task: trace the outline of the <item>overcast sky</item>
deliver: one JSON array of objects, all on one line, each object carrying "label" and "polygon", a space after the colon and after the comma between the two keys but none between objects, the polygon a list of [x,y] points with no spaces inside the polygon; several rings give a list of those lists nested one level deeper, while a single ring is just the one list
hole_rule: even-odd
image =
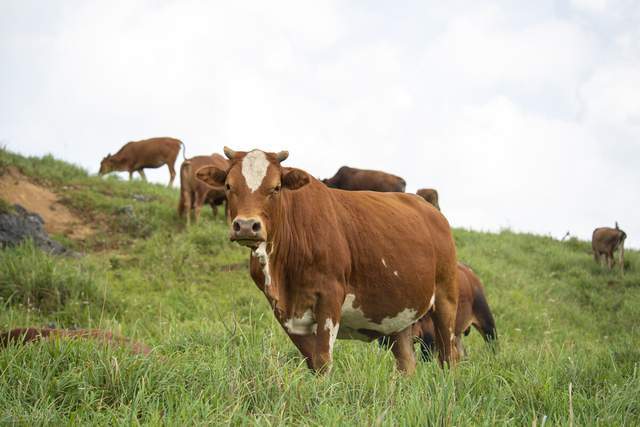
[{"label": "overcast sky", "polygon": [[[640,2],[636,0],[506,1],[184,1],[1,1],[0,6],[0,143],[23,154],[49,153],[97,172],[101,158],[128,141],[157,136],[173,136],[185,141],[188,156],[222,151],[224,144],[236,149],[290,150],[288,165],[300,167],[319,177],[329,177],[342,165],[385,170],[406,178],[409,192],[425,186],[439,189],[442,210],[454,226],[485,230],[513,229],[561,237],[566,231],[588,240],[594,227],[619,223],[629,236],[627,246],[640,247]],[[168,182],[165,168],[146,174],[155,181]]]}]

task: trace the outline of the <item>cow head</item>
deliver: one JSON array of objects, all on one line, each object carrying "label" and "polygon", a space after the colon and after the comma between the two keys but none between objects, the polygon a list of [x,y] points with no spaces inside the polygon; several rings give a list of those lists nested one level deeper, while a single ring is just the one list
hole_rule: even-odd
[{"label": "cow head", "polygon": [[109,173],[117,169],[118,163],[114,157],[110,154],[107,155],[107,156],[102,159],[100,166],[99,174],[102,175]]},{"label": "cow head", "polygon": [[296,190],[309,183],[309,175],[298,169],[284,168],[280,165],[288,156],[288,151],[282,151],[278,153],[265,152],[257,149],[249,152],[237,152],[225,146],[224,153],[232,161],[228,170],[223,170],[213,166],[206,166],[200,169],[195,173],[197,178],[212,186],[224,186],[226,194],[231,222],[230,240],[255,249],[259,244],[270,240],[274,221],[277,221],[282,205],[283,192]]}]

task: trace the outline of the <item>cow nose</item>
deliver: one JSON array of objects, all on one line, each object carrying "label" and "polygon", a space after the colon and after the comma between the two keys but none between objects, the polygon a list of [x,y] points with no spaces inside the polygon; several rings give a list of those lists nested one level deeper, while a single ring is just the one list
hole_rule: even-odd
[{"label": "cow nose", "polygon": [[255,240],[259,238],[259,234],[262,229],[262,225],[260,220],[256,218],[235,218],[232,224],[232,240]]}]

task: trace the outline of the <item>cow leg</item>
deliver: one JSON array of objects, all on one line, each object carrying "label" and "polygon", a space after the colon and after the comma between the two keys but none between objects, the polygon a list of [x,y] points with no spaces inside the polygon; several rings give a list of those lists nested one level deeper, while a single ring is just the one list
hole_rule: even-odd
[{"label": "cow leg", "polygon": [[214,201],[211,204],[212,212],[214,220],[214,221],[217,220],[218,212],[218,208]]},{"label": "cow leg", "polygon": [[419,339],[421,354],[421,359],[425,362],[429,362],[435,353],[436,349],[434,336],[430,333],[424,333]]},{"label": "cow leg", "polygon": [[619,258],[620,268],[621,274],[624,274],[624,241],[621,242],[619,249]]},{"label": "cow leg", "polygon": [[606,258],[608,269],[612,271],[614,258],[612,252],[608,252],[606,255]]},{"label": "cow leg", "polygon": [[147,179],[143,169],[139,169],[138,172],[143,180],[143,181],[147,181]]},{"label": "cow leg", "polygon": [[458,359],[457,351],[454,345],[455,335],[454,336],[457,305],[457,291],[454,286],[446,286],[440,283],[436,285],[436,299],[435,303],[436,307],[432,316],[434,322],[436,343],[439,353],[439,360],[442,367],[446,361],[450,365],[454,365]]},{"label": "cow leg", "polygon": [[407,375],[412,375],[415,371],[416,366],[415,353],[413,346],[413,328],[412,325],[397,333],[391,335],[392,345],[391,349],[396,361],[397,369],[401,372]]},{"label": "cow leg", "polygon": [[197,225],[199,222],[201,210],[206,200],[206,193],[202,192],[197,192],[195,193],[194,214],[194,220]]},{"label": "cow leg", "polygon": [[168,186],[170,189],[172,186],[176,176],[176,172],[174,168],[174,165],[170,163],[167,164],[170,174],[170,180]]},{"label": "cow leg", "polygon": [[182,198],[181,203],[181,211],[186,217],[186,223],[189,227],[191,220],[192,200],[192,196],[191,191],[182,191],[181,194]]},{"label": "cow leg", "polygon": [[129,171],[129,181],[132,181],[133,177],[133,171]]},{"label": "cow leg", "polygon": [[460,336],[456,336],[455,338],[455,342],[457,351],[460,358],[466,358],[467,356],[466,351],[462,343],[461,337]]}]

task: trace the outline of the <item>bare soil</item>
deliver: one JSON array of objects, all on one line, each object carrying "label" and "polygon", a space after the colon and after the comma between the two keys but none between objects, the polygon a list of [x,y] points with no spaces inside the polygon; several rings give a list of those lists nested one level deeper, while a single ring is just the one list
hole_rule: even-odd
[{"label": "bare soil", "polygon": [[50,190],[42,186],[33,183],[14,167],[9,167],[0,178],[0,198],[12,204],[19,204],[29,211],[39,214],[45,222],[44,227],[49,234],[59,234],[75,240],[84,240],[96,232],[77,215],[61,203],[58,196]]}]

